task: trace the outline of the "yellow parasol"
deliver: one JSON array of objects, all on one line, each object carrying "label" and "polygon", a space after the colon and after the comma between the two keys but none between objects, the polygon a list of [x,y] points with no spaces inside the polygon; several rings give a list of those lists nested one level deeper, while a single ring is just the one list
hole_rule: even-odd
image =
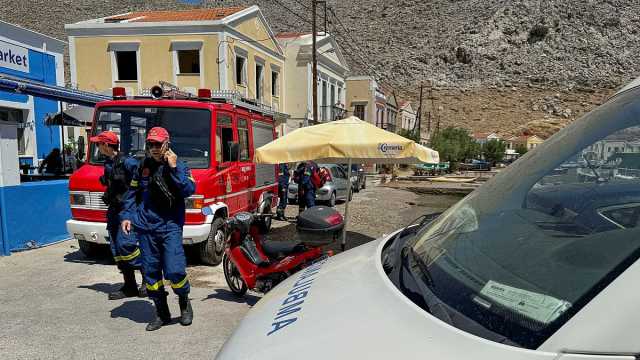
[{"label": "yellow parasol", "polygon": [[[392,164],[439,163],[439,155],[437,151],[430,149],[402,136],[386,131],[353,116],[345,119],[302,128],[296,130],[257,149],[254,158],[256,163],[269,164],[290,163],[311,160],[327,163],[339,163],[348,162],[347,177],[349,183],[351,178],[351,163]],[[343,250],[345,245],[348,210],[348,200],[345,206],[345,229],[343,235],[342,244]],[[347,199],[350,198],[351,187],[349,185]]]}]

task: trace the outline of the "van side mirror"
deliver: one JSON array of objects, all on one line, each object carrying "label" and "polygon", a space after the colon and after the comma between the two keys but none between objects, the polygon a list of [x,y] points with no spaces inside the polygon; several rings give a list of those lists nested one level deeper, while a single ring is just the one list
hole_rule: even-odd
[{"label": "van side mirror", "polygon": [[229,147],[229,152],[231,160],[232,161],[236,162],[239,161],[239,144],[235,142],[229,144],[230,148]]}]

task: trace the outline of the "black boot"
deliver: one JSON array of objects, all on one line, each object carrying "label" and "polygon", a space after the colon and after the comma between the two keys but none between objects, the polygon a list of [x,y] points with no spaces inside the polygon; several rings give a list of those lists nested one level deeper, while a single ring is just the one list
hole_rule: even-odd
[{"label": "black boot", "polygon": [[286,218],[284,214],[284,210],[280,208],[279,207],[276,211],[276,219],[279,220],[283,221],[287,219]]},{"label": "black boot", "polygon": [[121,270],[123,275],[124,281],[123,287],[116,291],[108,294],[108,300],[117,300],[126,298],[131,297],[135,297],[139,296],[139,291],[138,289],[134,271],[132,268],[122,268]]},{"label": "black boot", "polygon": [[141,269],[140,271],[142,278],[141,284],[139,288],[138,289],[139,294],[138,296],[143,298],[148,296],[146,286],[147,284],[144,278],[144,274]]},{"label": "black boot", "polygon": [[181,325],[186,326],[191,325],[193,318],[193,312],[191,304],[187,294],[185,295],[179,295],[179,304],[181,312],[181,317],[180,321]]},{"label": "black boot", "polygon": [[165,291],[161,296],[153,299],[156,309],[156,318],[146,326],[146,331],[154,331],[159,329],[163,326],[169,324],[171,320],[171,317],[167,302],[167,294]]}]

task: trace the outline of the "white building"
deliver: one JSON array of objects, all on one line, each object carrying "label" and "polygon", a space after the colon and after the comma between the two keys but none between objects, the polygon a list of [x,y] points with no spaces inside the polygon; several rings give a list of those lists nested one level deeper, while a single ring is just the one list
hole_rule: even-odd
[{"label": "white building", "polygon": [[317,88],[318,100],[318,119],[313,119],[313,100],[312,43],[312,33],[280,33],[275,36],[285,53],[285,90],[287,94],[287,99],[283,111],[291,116],[285,123],[279,125],[278,131],[281,135],[306,124],[311,124],[335,120],[345,116],[346,76],[349,70],[347,63],[334,37],[328,34],[317,37],[318,80]]}]

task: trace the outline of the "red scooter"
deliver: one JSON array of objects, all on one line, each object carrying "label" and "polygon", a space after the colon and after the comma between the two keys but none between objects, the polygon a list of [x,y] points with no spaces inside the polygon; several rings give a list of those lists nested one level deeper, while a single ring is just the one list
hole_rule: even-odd
[{"label": "red scooter", "polygon": [[323,247],[335,241],[339,236],[344,226],[343,216],[331,207],[316,206],[308,209],[299,215],[296,225],[298,238],[291,241],[277,241],[269,240],[259,232],[258,220],[262,217],[271,215],[252,214],[245,212],[239,213],[225,221],[227,236],[226,247],[223,262],[223,268],[226,281],[232,292],[239,296],[244,295],[248,289],[258,292],[265,293],[294,273],[332,254],[332,252],[323,250]]}]

